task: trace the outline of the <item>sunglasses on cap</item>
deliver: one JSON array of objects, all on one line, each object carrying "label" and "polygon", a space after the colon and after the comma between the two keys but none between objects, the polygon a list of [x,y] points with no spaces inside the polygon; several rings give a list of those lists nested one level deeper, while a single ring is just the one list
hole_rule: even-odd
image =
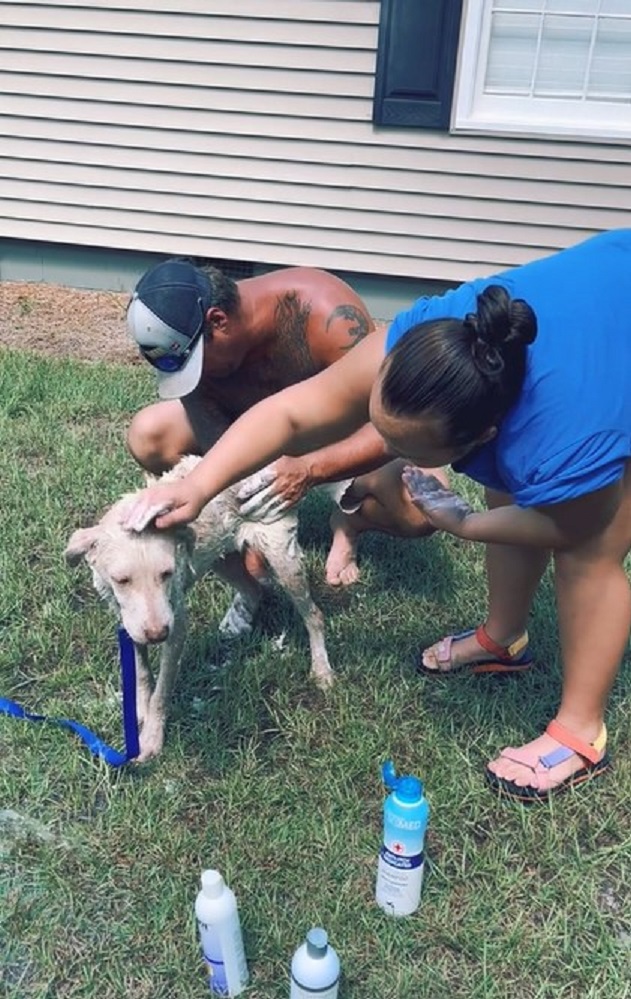
[{"label": "sunglasses on cap", "polygon": [[200,313],[200,319],[196,330],[185,347],[181,347],[176,341],[172,343],[171,348],[160,346],[147,347],[139,345],[140,353],[154,368],[165,373],[172,373],[184,367],[197,344],[204,331],[205,319],[205,311],[202,299],[198,297],[197,302]]}]

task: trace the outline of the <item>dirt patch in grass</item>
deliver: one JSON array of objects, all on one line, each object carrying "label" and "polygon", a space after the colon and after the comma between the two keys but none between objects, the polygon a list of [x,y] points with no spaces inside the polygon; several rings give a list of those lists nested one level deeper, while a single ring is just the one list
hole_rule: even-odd
[{"label": "dirt patch in grass", "polygon": [[32,351],[40,354],[69,357],[81,360],[140,364],[142,361],[127,332],[125,314],[129,296],[127,292],[81,290],[45,283],[12,282],[2,281],[0,285],[0,344],[6,348]]}]

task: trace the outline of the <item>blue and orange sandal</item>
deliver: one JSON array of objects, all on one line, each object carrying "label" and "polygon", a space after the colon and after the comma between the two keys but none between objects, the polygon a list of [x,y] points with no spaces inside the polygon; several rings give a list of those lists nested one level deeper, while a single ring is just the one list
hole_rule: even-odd
[{"label": "blue and orange sandal", "polygon": [[[533,660],[529,647],[529,640],[527,630],[508,647],[501,647],[491,639],[484,626],[480,625],[477,629],[471,629],[442,639],[435,646],[438,668],[427,667],[422,661],[422,653],[417,666],[417,672],[425,675],[440,676],[463,674],[481,674],[485,673],[508,674],[524,672],[533,665]],[[474,635],[476,639],[485,650],[491,654],[491,658],[463,663],[450,667],[452,642]]]},{"label": "blue and orange sandal", "polygon": [[[606,751],[607,733],[604,724],[598,737],[591,743],[584,742],[557,721],[553,719],[546,728],[546,733],[560,743],[560,747],[543,756],[535,756],[526,748],[507,747],[500,753],[500,757],[519,763],[533,772],[532,784],[520,786],[508,779],[499,777],[487,768],[486,777],[490,788],[502,797],[523,803],[531,803],[545,801],[570,789],[581,785],[603,774],[611,765],[611,759]],[[555,785],[546,787],[552,771],[555,767],[571,758],[575,753],[585,761],[586,765]]]}]

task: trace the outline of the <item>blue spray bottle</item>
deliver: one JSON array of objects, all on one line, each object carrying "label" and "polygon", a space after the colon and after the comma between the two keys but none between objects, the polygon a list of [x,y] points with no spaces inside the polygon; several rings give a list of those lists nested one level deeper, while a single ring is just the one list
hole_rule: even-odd
[{"label": "blue spray bottle", "polygon": [[429,817],[429,805],[423,794],[423,784],[416,776],[397,776],[393,762],[388,761],[382,765],[382,780],[390,792],[384,804],[384,819],[383,842],[379,855],[376,888],[376,902],[388,915],[403,916],[412,914],[419,905],[424,869],[424,840]]}]

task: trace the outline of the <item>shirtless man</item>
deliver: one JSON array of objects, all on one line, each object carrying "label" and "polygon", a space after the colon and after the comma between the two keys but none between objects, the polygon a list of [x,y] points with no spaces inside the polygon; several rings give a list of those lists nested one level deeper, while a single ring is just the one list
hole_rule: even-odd
[{"label": "shirtless man", "polygon": [[[288,268],[235,282],[214,267],[196,267],[190,260],[177,258],[160,263],[139,280],[128,308],[128,326],[143,356],[156,368],[160,401],[140,410],[133,418],[128,431],[128,449],[141,466],[157,475],[170,468],[186,453],[204,454],[238,416],[257,402],[328,367],[376,328],[362,301],[348,285],[330,273],[310,268]],[[278,512],[299,501],[311,487],[327,483],[339,506],[331,517],[333,540],[326,567],[326,580],[333,585],[348,585],[358,578],[356,554],[358,534],[370,529],[407,537],[421,537],[433,531],[424,514],[412,504],[400,478],[403,461],[390,461],[383,439],[369,423],[346,440],[297,457],[286,455],[258,474],[242,495],[243,510],[258,516]],[[243,571],[234,559],[224,566],[224,577],[234,580]]]}]

